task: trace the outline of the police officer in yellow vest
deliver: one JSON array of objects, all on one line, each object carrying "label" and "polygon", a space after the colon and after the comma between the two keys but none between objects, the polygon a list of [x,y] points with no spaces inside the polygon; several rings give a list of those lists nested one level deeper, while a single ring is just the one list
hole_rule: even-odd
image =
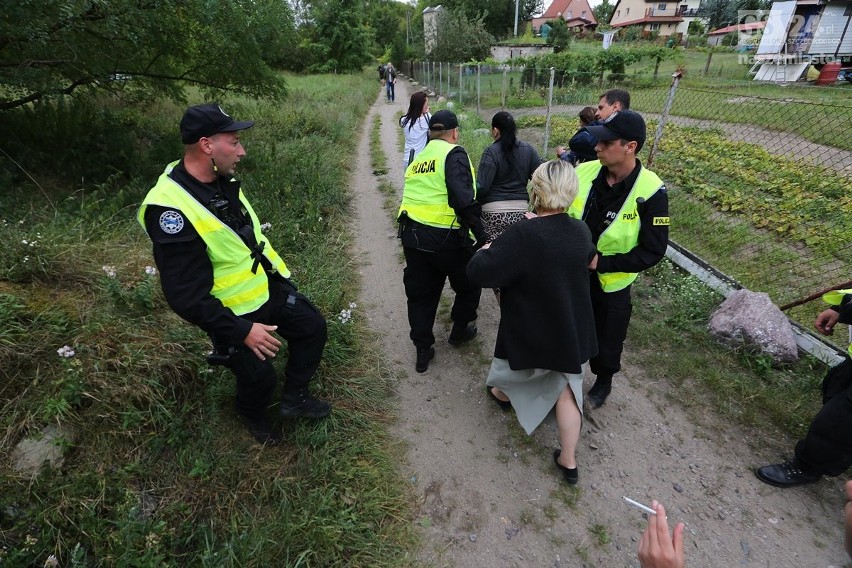
[{"label": "police officer in yellow vest", "polygon": [[453,325],[448,340],[451,345],[457,346],[474,338],[477,333],[475,323],[481,289],[471,284],[466,276],[466,267],[473,251],[472,232],[478,242],[484,242],[485,236],[481,220],[481,207],[475,199],[475,192],[473,167],[465,150],[457,145],[459,134],[457,117],[450,111],[442,110],[434,113],[429,121],[429,141],[424,149],[406,169],[403,197],[398,216],[401,239],[406,260],[404,278],[411,338],[416,348],[416,372],[425,372],[435,354],[433,326],[442,290],[447,277],[455,294],[451,315]]},{"label": "police officer in yellow vest", "polygon": [[[822,383],[823,405],[811,424],[805,438],[796,444],[795,457],[792,461],[761,467],[754,471],[761,481],[777,487],[789,487],[817,481],[824,475],[840,476],[852,465],[852,345],[850,345],[843,361],[828,371]],[[819,313],[814,324],[818,332],[824,335],[832,335],[837,323],[852,324],[852,289],[828,292],[822,297],[831,307]]]},{"label": "police officer in yellow vest", "polygon": [[185,150],[183,159],[169,164],[144,200],[137,217],[150,236],[165,298],[179,316],[209,333],[215,347],[209,361],[224,364],[237,376],[236,408],[257,441],[271,445],[281,442],[281,433],[266,416],[277,380],[271,360],[282,345],[273,332],[288,340],[289,356],[285,370],[286,383],[278,414],[284,417],[322,418],[330,414],[331,405],[310,395],[307,385],[319,365],[327,336],[325,319],[289,280],[290,271],[262,232],[260,222],[234,175],[239,160],[245,155],[240,132],[253,126],[253,121],[235,121],[216,104],[205,104],[187,108],[179,126]]},{"label": "police officer in yellow vest", "polygon": [[588,126],[587,130],[599,140],[595,148],[598,160],[581,163],[576,169],[580,182],[580,191],[567,212],[573,217],[584,220],[591,231],[598,253],[590,263],[591,291],[599,350],[598,355],[590,360],[590,368],[597,378],[588,395],[591,406],[598,409],[611,392],[613,375],[620,370],[620,360],[632,310],[630,289],[639,272],[655,265],[663,258],[667,247],[669,222],[668,199],[664,184],[655,173],[643,167],[636,157],[646,140],[646,125],[640,114],[630,110],[622,110],[612,114],[600,125]]}]

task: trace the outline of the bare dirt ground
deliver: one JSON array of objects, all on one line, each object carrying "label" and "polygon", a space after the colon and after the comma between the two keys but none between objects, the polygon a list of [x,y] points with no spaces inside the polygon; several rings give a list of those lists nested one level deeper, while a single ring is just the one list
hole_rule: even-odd
[{"label": "bare dirt ground", "polygon": [[748,431],[713,414],[701,401],[683,397],[662,377],[650,376],[631,362],[629,341],[622,372],[617,375],[612,396],[600,410],[587,410],[579,450],[580,482],[576,491],[566,487],[552,461],[552,450],[558,446],[555,424],[547,421],[529,438],[521,431],[512,413],[502,413],[485,394],[484,383],[493,349],[499,313],[491,292],[483,292],[478,323],[480,336],[462,349],[446,344],[450,324],[447,307],[452,293],[447,287],[435,328],[437,356],[425,374],[414,372],[414,348],[409,339],[402,276],[403,264],[394,224],[370,165],[369,129],[378,120],[389,168],[387,176],[401,196],[403,170],[395,116],[407,108],[408,84],[398,81],[395,104],[386,103],[383,91],[376,99],[362,130],[351,190],[354,200],[356,252],[362,286],[358,309],[379,336],[389,364],[399,371],[397,435],[408,443],[408,461],[400,466],[420,505],[412,521],[424,537],[419,559],[425,567],[635,567],[638,542],[646,523],[641,512],[624,504],[622,495],[649,504],[655,498],[667,506],[670,522],[684,521],[688,567],[848,567],[842,543],[843,481],[829,478],[814,485],[782,491],[757,482],[751,469],[789,455],[794,441],[770,432]]}]

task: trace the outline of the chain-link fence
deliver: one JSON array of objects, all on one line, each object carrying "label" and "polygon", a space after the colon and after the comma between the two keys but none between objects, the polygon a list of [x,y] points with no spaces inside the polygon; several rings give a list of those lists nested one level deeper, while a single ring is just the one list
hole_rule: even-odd
[{"label": "chain-link fence", "polygon": [[[777,305],[785,307],[818,291],[852,281],[852,140],[847,131],[852,121],[851,99],[825,103],[832,91],[797,88],[788,95],[779,87],[752,82],[722,82],[711,87],[655,81],[650,77],[614,77],[623,80],[617,84],[598,73],[571,73],[528,67],[432,64],[411,70],[437,94],[460,102],[470,109],[510,109],[532,142],[535,130],[543,133],[542,152],[566,142],[578,127],[577,114],[585,105],[596,105],[600,94],[609,87],[629,88],[632,108],[643,114],[648,122],[648,140],[639,157],[666,181],[670,194],[672,241],[747,288],[768,293]],[[807,305],[789,308],[787,315],[809,327],[816,307]]]}]

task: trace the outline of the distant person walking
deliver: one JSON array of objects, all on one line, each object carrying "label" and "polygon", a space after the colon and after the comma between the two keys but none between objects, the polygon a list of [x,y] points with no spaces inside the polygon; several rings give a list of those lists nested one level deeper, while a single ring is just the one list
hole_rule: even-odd
[{"label": "distant person walking", "polygon": [[576,452],[582,424],[583,378],[582,365],[597,352],[587,267],[596,254],[589,229],[583,222],[563,214],[578,192],[578,178],[572,167],[565,162],[554,160],[541,165],[532,176],[531,202],[538,217],[512,224],[495,240],[476,252],[468,265],[468,274],[472,282],[483,287],[499,287],[501,291],[499,328],[492,363],[486,383],[491,388],[489,393],[504,410],[514,407],[519,422],[528,434],[532,433],[555,406],[561,449],[554,452],[554,459],[566,482],[574,485],[578,480]]},{"label": "distant person walking", "polygon": [[396,77],[397,73],[393,65],[389,62],[386,66],[385,73],[386,86],[387,102],[394,102],[395,98],[395,89]]},{"label": "distant person walking", "polygon": [[430,118],[428,96],[423,90],[411,94],[409,107],[406,114],[400,118],[400,126],[403,130],[405,141],[403,158],[404,166],[407,167],[426,145],[428,141],[429,122]]},{"label": "distant person walking", "polygon": [[610,114],[602,125],[586,127],[597,140],[597,160],[580,164],[576,169],[580,182],[580,191],[567,213],[574,218],[584,220],[591,231],[598,253],[589,265],[591,280],[590,286],[596,326],[599,353],[590,360],[591,371],[598,377],[588,396],[591,406],[598,409],[611,393],[613,375],[620,370],[621,357],[632,310],[630,287],[640,272],[657,264],[665,254],[668,242],[669,215],[667,192],[661,179],[653,172],[643,167],[636,157],[646,139],[645,120],[635,111],[623,110]]},{"label": "distant person walking", "polygon": [[494,141],[482,154],[477,175],[477,198],[482,205],[482,217],[487,241],[491,241],[510,225],[524,218],[524,214],[528,211],[529,196],[527,190],[527,184],[542,161],[536,150],[530,144],[517,139],[517,127],[512,114],[501,110],[492,117],[491,126],[491,135]]},{"label": "distant person walking", "polygon": [[386,68],[384,64],[381,64],[377,67],[380,83],[383,87],[385,84],[385,76]]}]

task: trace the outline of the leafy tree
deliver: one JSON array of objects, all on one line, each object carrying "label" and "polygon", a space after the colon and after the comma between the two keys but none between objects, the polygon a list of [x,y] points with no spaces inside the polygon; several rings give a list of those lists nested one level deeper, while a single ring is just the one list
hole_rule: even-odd
[{"label": "leafy tree", "polygon": [[462,12],[444,9],[438,15],[436,44],[429,57],[434,60],[439,61],[461,62],[470,61],[482,61],[490,55],[490,47],[494,40],[493,36],[486,30],[484,21],[482,17],[470,19]]},{"label": "leafy tree", "polygon": [[268,65],[277,61],[294,28],[293,17],[288,4],[279,0],[257,0],[251,3],[238,0],[219,0],[211,10],[208,0],[125,0],[74,2],[63,0],[20,0],[5,4],[0,22],[0,110],[15,108],[54,95],[103,89],[124,92],[126,96],[148,97],[162,94],[181,99],[185,85],[197,85],[210,91],[229,90],[257,96],[276,96],[284,93],[284,83]]},{"label": "leafy tree", "polygon": [[451,11],[462,12],[469,20],[481,20],[484,30],[493,36],[499,38],[507,37],[513,34],[514,28],[515,0],[444,0],[439,3]]},{"label": "leafy tree", "polygon": [[706,33],[706,29],[703,23],[700,19],[694,19],[689,23],[687,31],[688,35],[703,35]]},{"label": "leafy tree", "polygon": [[736,5],[730,0],[706,0],[703,6],[705,12],[705,16],[708,20],[708,27],[712,30],[720,28],[734,23],[736,19]]},{"label": "leafy tree", "polygon": [[360,70],[372,58],[369,51],[372,33],[365,23],[365,8],[363,0],[326,0],[313,8],[312,15],[314,23],[302,45],[308,58],[307,69],[313,72],[351,72]]},{"label": "leafy tree", "polygon": [[615,6],[614,4],[610,4],[608,0],[603,0],[603,2],[592,9],[592,12],[598,24],[608,24],[612,16]]},{"label": "leafy tree", "polygon": [[543,12],[544,8],[544,0],[525,0],[520,4],[519,13],[519,23],[532,20],[533,17]]},{"label": "leafy tree", "polygon": [[571,33],[567,26],[566,22],[561,18],[556,18],[558,19],[548,21],[547,24],[551,26],[547,39],[547,44],[552,46],[554,53],[559,53],[568,49],[572,38]]}]

